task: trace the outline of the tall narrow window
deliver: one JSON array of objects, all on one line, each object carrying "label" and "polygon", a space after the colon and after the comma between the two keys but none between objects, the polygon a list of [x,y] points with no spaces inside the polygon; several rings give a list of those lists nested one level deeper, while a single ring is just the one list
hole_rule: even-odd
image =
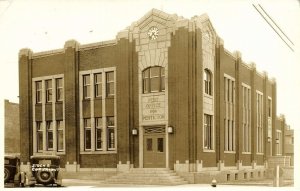
[{"label": "tall narrow window", "polygon": [[250,87],[245,85],[242,86],[243,100],[243,111],[242,109],[243,115],[242,123],[243,133],[243,152],[251,152],[251,128],[250,124],[251,120],[250,116],[251,112],[251,108],[250,101],[251,97],[250,92]]},{"label": "tall narrow window", "polygon": [[41,121],[36,121],[37,138],[37,150],[38,152],[43,151],[43,126]]},{"label": "tall narrow window", "polygon": [[91,122],[89,118],[85,118],[87,119],[84,119],[84,125],[85,141],[85,150],[91,150]]},{"label": "tall narrow window", "polygon": [[157,152],[164,152],[164,138],[157,138]]},{"label": "tall narrow window", "polygon": [[204,72],[204,92],[209,95],[212,95],[212,81],[211,83],[212,79],[211,72],[207,69],[205,69]]},{"label": "tall narrow window", "polygon": [[106,75],[106,96],[113,96],[115,92],[114,91],[114,73],[113,71],[111,72],[107,72]]},{"label": "tall narrow window", "polygon": [[204,114],[204,148],[208,150],[213,150],[214,133],[213,131],[212,120],[212,116],[210,115]]},{"label": "tall narrow window", "polygon": [[154,67],[150,67],[144,70],[142,74],[143,82],[143,93],[149,93],[160,92],[165,91],[165,69],[162,67],[156,66]]},{"label": "tall narrow window", "polygon": [[269,96],[268,101],[268,138],[272,138],[272,100]]},{"label": "tall narrow window", "polygon": [[268,117],[272,117],[272,102],[271,98],[268,98]]},{"label": "tall narrow window", "polygon": [[56,121],[57,131],[57,151],[64,151],[64,124],[62,120],[58,120]]},{"label": "tall narrow window", "polygon": [[276,133],[276,147],[277,153],[275,154],[279,155],[282,155],[282,134],[281,130],[277,130]]},{"label": "tall narrow window", "polygon": [[102,118],[95,118],[96,134],[96,150],[102,150],[103,148],[103,133],[102,122]]},{"label": "tall narrow window", "polygon": [[256,97],[257,99],[257,152],[259,153],[263,153],[263,95],[262,93],[257,91]]},{"label": "tall narrow window", "polygon": [[36,81],[35,85],[36,83],[36,103],[41,103],[42,101],[42,81]]},{"label": "tall narrow window", "polygon": [[94,85],[95,83],[94,87],[95,85],[95,97],[98,98],[96,97],[101,97],[102,95],[102,73],[96,73],[98,74],[94,74],[94,82],[95,80]]},{"label": "tall narrow window", "polygon": [[107,142],[108,150],[114,150],[115,148],[115,126],[114,117],[107,117]]},{"label": "tall narrow window", "polygon": [[88,74],[89,75],[84,75],[83,78],[83,95],[84,99],[89,99],[90,97],[90,75]]},{"label": "tall narrow window", "polygon": [[143,93],[150,93],[150,69],[148,69],[144,71],[143,74]]},{"label": "tall narrow window", "polygon": [[163,67],[161,67],[161,83],[160,81],[161,87],[161,91],[165,91],[165,68]]},{"label": "tall narrow window", "polygon": [[159,92],[160,90],[160,67],[153,67],[151,68],[150,69],[150,80],[151,78],[150,82],[151,92]]},{"label": "tall narrow window", "polygon": [[224,107],[225,113],[224,125],[225,131],[225,151],[235,151],[235,124],[234,120],[235,112],[234,106],[235,102],[235,96],[234,98],[235,90],[235,82],[233,78],[226,75],[224,78],[224,87],[225,93],[224,91],[225,109]]},{"label": "tall narrow window", "polygon": [[47,134],[46,132],[47,138],[47,150],[53,150],[53,130],[52,121],[46,121],[46,126]]},{"label": "tall narrow window", "polygon": [[63,82],[62,78],[58,78],[57,80],[56,78],[56,101],[62,101],[63,99],[63,94],[64,96],[63,91]]},{"label": "tall narrow window", "polygon": [[46,101],[47,103],[52,102],[52,80],[47,80],[45,81],[46,91]]}]

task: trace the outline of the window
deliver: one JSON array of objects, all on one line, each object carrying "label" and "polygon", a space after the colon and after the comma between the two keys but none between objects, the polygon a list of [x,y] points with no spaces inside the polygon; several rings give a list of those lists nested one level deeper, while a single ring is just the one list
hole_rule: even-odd
[{"label": "window", "polygon": [[63,82],[62,78],[58,78],[57,80],[56,78],[56,101],[62,101],[63,99]]},{"label": "window", "polygon": [[41,103],[42,101],[42,81],[37,81],[36,84],[36,103]]},{"label": "window", "polygon": [[251,152],[251,113],[251,91],[249,86],[243,85],[242,86],[243,105],[242,113],[243,112],[242,126],[243,130],[243,152]]},{"label": "window", "polygon": [[84,126],[85,142],[85,150],[91,150],[91,122],[89,118],[88,119],[84,119]]},{"label": "window", "polygon": [[214,133],[213,131],[212,120],[212,116],[210,115],[204,114],[204,134],[203,132],[204,136],[204,148],[208,150],[213,150]]},{"label": "window", "polygon": [[160,92],[165,91],[165,69],[162,67],[156,66],[154,67],[150,67],[144,70],[142,74],[143,82],[143,93],[145,93]]},{"label": "window", "polygon": [[115,148],[115,126],[114,117],[107,117],[107,144],[108,150],[114,150]]},{"label": "window", "polygon": [[52,102],[52,80],[47,80],[45,81],[46,89],[46,103]]},{"label": "window", "polygon": [[271,98],[268,98],[268,117],[272,117],[272,102]]},{"label": "window", "polygon": [[263,153],[263,121],[263,95],[262,93],[257,91],[256,95],[257,103],[257,120],[257,153]]},{"label": "window", "polygon": [[272,100],[269,96],[268,98],[268,125],[267,123],[268,127],[268,138],[272,138]]},{"label": "window", "polygon": [[64,151],[64,122],[62,120],[58,120],[57,122],[56,120],[57,134],[57,151]]},{"label": "window", "polygon": [[102,143],[103,145],[103,135],[102,122],[102,118],[95,118],[96,139],[96,150],[102,150],[103,146]]},{"label": "window", "polygon": [[147,138],[146,142],[147,144],[147,151],[152,151],[153,150],[152,147],[152,138]]},{"label": "window", "polygon": [[106,75],[106,96],[113,96],[114,94],[114,73],[113,71],[111,72],[107,72]]},{"label": "window", "polygon": [[41,121],[37,121],[36,123],[37,137],[37,150],[38,152],[43,151],[43,126]]},{"label": "window", "polygon": [[276,149],[277,153],[275,154],[279,155],[282,155],[282,134],[281,130],[277,130],[276,133]]},{"label": "window", "polygon": [[47,150],[53,150],[53,130],[52,121],[46,121],[46,126],[47,134],[46,132],[47,138]]},{"label": "window", "polygon": [[90,97],[90,75],[88,74],[89,75],[84,75],[83,78],[83,98],[85,99],[89,99]]},{"label": "window", "polygon": [[235,86],[235,82],[233,78],[229,76],[226,75],[224,78],[224,87],[225,93],[224,91],[225,109],[225,117],[224,122],[225,134],[225,151],[235,151],[235,124],[234,120],[235,112]]},{"label": "window", "polygon": [[157,152],[164,152],[164,139],[162,138],[157,138]]},{"label": "window", "polygon": [[205,69],[204,72],[204,92],[209,95],[212,95],[212,84],[211,80],[212,82],[212,77],[211,72],[207,69]]},{"label": "window", "polygon": [[94,74],[94,78],[95,94],[96,99],[97,97],[101,97],[102,95],[102,73],[96,73],[98,74]]}]

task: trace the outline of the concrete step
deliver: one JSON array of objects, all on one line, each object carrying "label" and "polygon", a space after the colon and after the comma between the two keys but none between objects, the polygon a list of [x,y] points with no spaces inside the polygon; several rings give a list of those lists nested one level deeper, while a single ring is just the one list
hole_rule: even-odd
[{"label": "concrete step", "polygon": [[157,169],[149,168],[141,169],[137,168],[139,169],[131,169],[127,172],[121,173],[117,175],[111,177],[105,180],[104,183],[109,184],[126,184],[145,185],[175,185],[188,184],[188,181],[186,181],[181,177],[177,175],[174,171],[167,169]]},{"label": "concrete step", "polygon": [[114,172],[104,172],[106,173],[100,172],[60,172],[63,174],[61,174],[63,179],[73,179],[90,180],[104,180],[111,177],[116,175],[118,173]]}]

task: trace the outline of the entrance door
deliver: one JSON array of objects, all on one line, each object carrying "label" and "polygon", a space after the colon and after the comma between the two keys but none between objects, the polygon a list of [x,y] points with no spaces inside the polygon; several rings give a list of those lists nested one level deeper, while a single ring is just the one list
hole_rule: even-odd
[{"label": "entrance door", "polygon": [[[164,131],[162,132],[158,131],[154,132],[148,131],[145,128],[144,141],[144,152],[143,150],[144,156],[144,167],[147,168],[165,168],[166,166],[166,148],[165,135]],[[165,128],[163,127],[159,127],[163,129]]]}]

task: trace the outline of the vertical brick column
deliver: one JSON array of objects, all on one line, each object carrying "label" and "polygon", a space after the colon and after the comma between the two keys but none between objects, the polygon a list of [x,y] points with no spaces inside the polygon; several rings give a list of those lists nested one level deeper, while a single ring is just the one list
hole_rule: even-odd
[{"label": "vertical brick column", "polygon": [[[196,160],[196,164],[199,164],[204,160],[202,153],[203,143],[203,133],[202,129],[203,125],[203,77],[203,64],[202,37],[202,33],[200,29],[196,29],[196,35],[195,39],[196,43],[196,49],[195,60],[196,64],[195,68],[196,68],[195,86],[196,94],[195,92],[196,99],[195,101],[196,109],[195,113],[196,117],[196,125],[195,132],[196,138],[195,142],[196,146],[196,156],[197,156]],[[216,81],[215,78],[213,80],[214,83]],[[217,89],[215,85],[215,92],[216,90]],[[216,106],[215,102],[213,106]],[[213,77],[217,76],[213,75]],[[213,100],[216,101],[216,99]],[[198,159],[198,163],[197,162]]]},{"label": "vertical brick column", "polygon": [[32,106],[31,95],[31,85],[32,87],[31,78],[31,73],[32,55],[32,51],[29,49],[22,49],[19,53],[19,100],[20,106],[19,110],[20,122],[20,145],[21,161],[25,164],[30,161],[29,160],[29,159],[32,154],[32,111],[31,104]]},{"label": "vertical brick column", "polygon": [[236,163],[241,163],[241,157],[243,149],[243,129],[242,131],[243,126],[242,122],[243,116],[242,105],[243,107],[243,98],[242,87],[241,89],[242,84],[240,78],[241,75],[240,68],[242,60],[241,57],[241,53],[236,51],[235,56],[237,59],[235,65],[235,74],[236,84],[235,89],[236,87],[235,95],[236,99],[235,112],[235,120],[236,118],[235,124],[236,132],[235,137],[236,135],[236,143],[235,141],[236,147]]},{"label": "vertical brick column", "polygon": [[277,88],[276,81],[275,79],[271,80],[273,81],[272,88],[272,156],[275,156],[276,154],[276,147],[274,143],[276,143],[275,138],[276,140],[276,125],[277,113],[277,109],[276,105],[277,101]]},{"label": "vertical brick column", "polygon": [[78,54],[78,44],[75,40],[71,40],[66,42],[64,47],[65,49],[65,62],[64,69],[65,67],[64,80],[64,85],[65,117],[65,130],[66,152],[66,159],[67,163],[72,164],[75,162],[79,163],[79,129],[78,120],[79,122],[78,113],[78,109],[76,103],[78,103],[78,62],[77,58]]},{"label": "vertical brick column", "polygon": [[267,91],[268,75],[265,71],[264,73],[263,84],[263,145],[264,159],[262,160],[266,161],[267,152],[268,136],[268,113],[267,109],[268,97]]},{"label": "vertical brick column", "polygon": [[[196,45],[195,40],[196,36],[194,31],[190,31],[188,35],[188,77],[189,75],[188,84],[189,88],[188,89],[189,92],[188,97],[189,95],[188,102],[189,107],[188,110],[189,116],[190,116],[188,120],[189,138],[189,155],[190,171],[195,171],[196,156],[197,152],[196,147],[196,138],[197,140],[196,125],[195,121],[196,119],[196,84],[196,63],[195,59],[196,51]],[[194,27],[193,23],[189,23],[190,27],[194,28]]]},{"label": "vertical brick column", "polygon": [[216,51],[216,62],[215,83],[215,90],[216,90],[215,94],[216,104],[216,113],[215,111],[216,117],[216,150],[217,158],[216,156],[217,163],[224,160],[224,122],[223,124],[224,118],[224,113],[221,109],[223,106],[224,100],[223,100],[225,91],[224,93],[223,89],[224,85],[223,76],[223,71],[221,63],[221,56],[224,52],[224,46],[223,41],[219,36],[217,40]]},{"label": "vertical brick column", "polygon": [[251,66],[252,69],[250,77],[251,81],[251,120],[251,157],[252,165],[256,166],[255,165],[254,162],[256,162],[257,143],[257,130],[256,132],[257,126],[256,117],[257,113],[256,106],[257,108],[256,95],[256,85],[255,81],[256,75],[256,67],[255,63],[252,63]]}]

